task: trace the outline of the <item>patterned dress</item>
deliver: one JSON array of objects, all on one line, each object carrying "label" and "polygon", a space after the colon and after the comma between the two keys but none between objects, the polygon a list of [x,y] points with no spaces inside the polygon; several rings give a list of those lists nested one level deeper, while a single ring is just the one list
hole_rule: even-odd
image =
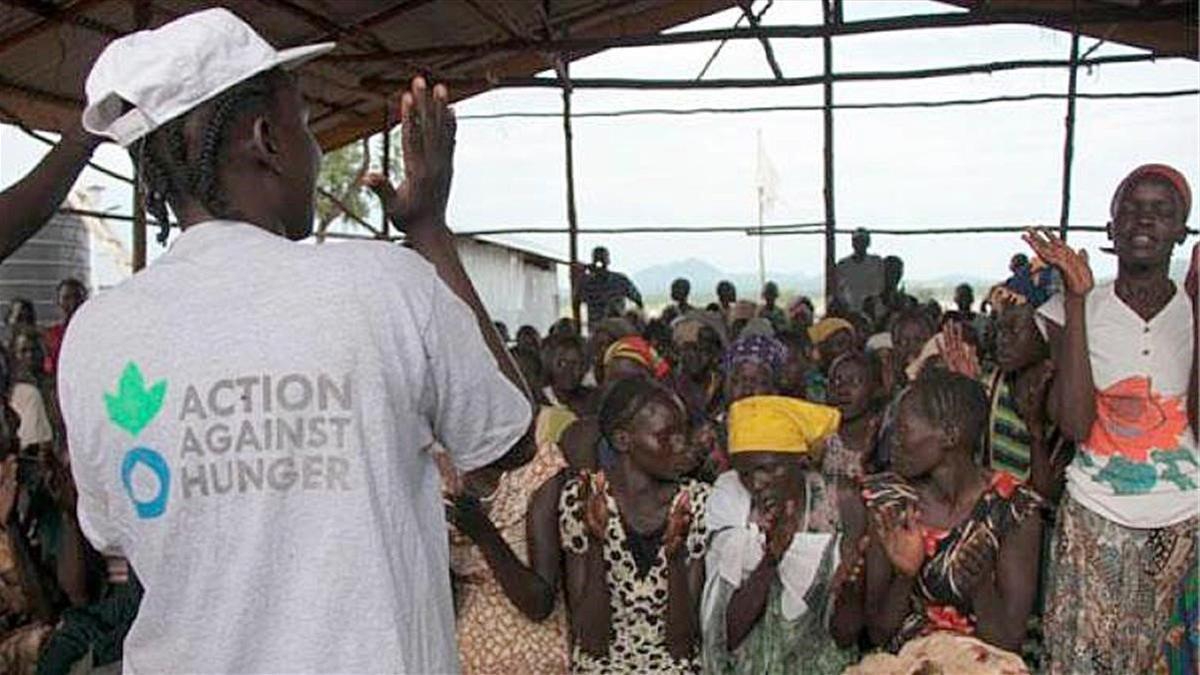
[{"label": "patterned dress", "polygon": [[19,554],[10,544],[10,539],[7,533],[0,532],[0,673],[22,675],[34,673],[41,650],[53,629],[52,625],[35,620],[31,617],[29,602],[21,582],[18,558]]},{"label": "patterned dress", "polygon": [[[956,580],[961,551],[981,538],[985,541],[992,559],[996,558],[1004,538],[1030,517],[1038,517],[1044,501],[1037,493],[1005,472],[993,472],[989,485],[967,518],[949,531],[921,524],[926,556],[913,592],[910,612],[887,645],[889,651],[896,653],[909,641],[936,631],[947,631],[968,635],[974,634],[976,623],[969,598],[958,587]],[[918,496],[914,488],[897,474],[885,473],[869,477],[864,481],[863,498],[870,510],[916,506]]]},{"label": "patterned dress", "polygon": [[[479,548],[458,532],[451,531],[451,565],[459,583],[457,634],[463,674],[565,673],[568,665],[568,635],[565,603],[557,601],[552,614],[542,622],[535,622],[526,617],[507,597]],[[540,446],[533,460],[524,466],[503,475],[491,501],[489,516],[504,540],[522,563],[528,564],[526,517],[532,495],[546,482],[567,466],[556,444],[547,443]]]},{"label": "patterned dress", "polygon": [[[603,550],[612,614],[612,639],[605,657],[597,658],[576,645],[572,654],[572,671],[579,673],[698,673],[700,668],[699,656],[677,660],[669,654],[666,631],[666,619],[668,612],[668,563],[660,545],[649,570],[645,574],[639,573],[628,534],[621,520],[617,503],[609,490],[607,497],[609,518]],[[565,485],[560,502],[560,529],[563,547],[576,555],[586,553],[590,542],[584,524],[584,503],[580,497],[583,478],[574,478]],[[685,494],[690,500],[693,516],[685,544],[688,561],[702,561],[707,549],[707,530],[704,517],[706,501],[712,486],[688,479],[681,486],[672,503],[672,510]]]}]

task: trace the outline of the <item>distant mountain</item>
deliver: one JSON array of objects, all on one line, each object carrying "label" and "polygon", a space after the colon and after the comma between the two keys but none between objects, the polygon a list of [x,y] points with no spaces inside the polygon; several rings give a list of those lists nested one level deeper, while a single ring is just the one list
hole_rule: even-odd
[{"label": "distant mountain", "polygon": [[[758,274],[752,273],[728,273],[702,260],[691,258],[685,260],[670,262],[644,269],[632,275],[632,279],[642,293],[648,297],[668,296],[671,282],[678,278],[688,279],[691,284],[693,300],[709,302],[714,298],[716,285],[722,280],[731,281],[738,290],[739,297],[757,297],[760,290]],[[821,275],[783,274],[768,274],[768,280],[776,282],[784,295],[818,292],[823,283]]]}]

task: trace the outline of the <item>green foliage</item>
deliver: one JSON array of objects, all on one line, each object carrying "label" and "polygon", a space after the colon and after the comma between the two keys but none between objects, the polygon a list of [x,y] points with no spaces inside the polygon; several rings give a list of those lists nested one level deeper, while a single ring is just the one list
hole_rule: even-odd
[{"label": "green foliage", "polygon": [[[325,154],[317,183],[319,188],[335,196],[358,217],[365,218],[371,208],[373,199],[368,190],[358,184],[366,170],[378,170],[382,157],[382,135],[378,134],[365,142],[356,142]],[[346,219],[340,208],[328,199],[317,195],[317,216],[320,229],[339,219]],[[391,151],[390,172],[395,182],[402,174],[402,164],[399,131],[398,127],[391,131]]]}]

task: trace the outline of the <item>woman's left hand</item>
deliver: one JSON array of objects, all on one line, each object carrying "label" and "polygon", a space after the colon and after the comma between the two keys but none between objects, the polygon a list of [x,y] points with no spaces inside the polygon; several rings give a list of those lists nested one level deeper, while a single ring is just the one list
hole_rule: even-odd
[{"label": "woman's left hand", "polygon": [[690,498],[687,492],[683,492],[668,516],[668,521],[663,540],[664,552],[667,558],[672,558],[682,549],[691,525],[692,517]]},{"label": "woman's left hand", "polygon": [[989,578],[994,572],[994,559],[984,536],[977,536],[966,543],[959,551],[953,573],[954,582],[962,595],[966,597],[971,597],[983,581]]}]

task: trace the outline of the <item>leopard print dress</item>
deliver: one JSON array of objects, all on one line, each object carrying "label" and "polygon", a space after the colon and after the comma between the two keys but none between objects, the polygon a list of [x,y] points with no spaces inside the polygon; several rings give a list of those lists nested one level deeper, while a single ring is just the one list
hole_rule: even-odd
[{"label": "leopard print dress", "polygon": [[[612,613],[613,635],[607,655],[598,659],[575,644],[572,654],[572,673],[656,673],[679,674],[700,672],[699,654],[695,654],[686,659],[674,659],[668,651],[666,629],[668,607],[667,560],[660,546],[648,573],[640,574],[615,500],[610,491],[606,494],[609,517],[603,551]],[[584,525],[584,504],[580,496],[583,478],[573,478],[564,487],[560,501],[560,531],[564,549],[575,554],[585,554],[590,543]],[[688,561],[703,560],[707,549],[707,530],[704,519],[705,505],[711,486],[690,479],[682,484],[672,503],[672,510],[686,493],[690,501],[693,516],[685,544]]]}]

